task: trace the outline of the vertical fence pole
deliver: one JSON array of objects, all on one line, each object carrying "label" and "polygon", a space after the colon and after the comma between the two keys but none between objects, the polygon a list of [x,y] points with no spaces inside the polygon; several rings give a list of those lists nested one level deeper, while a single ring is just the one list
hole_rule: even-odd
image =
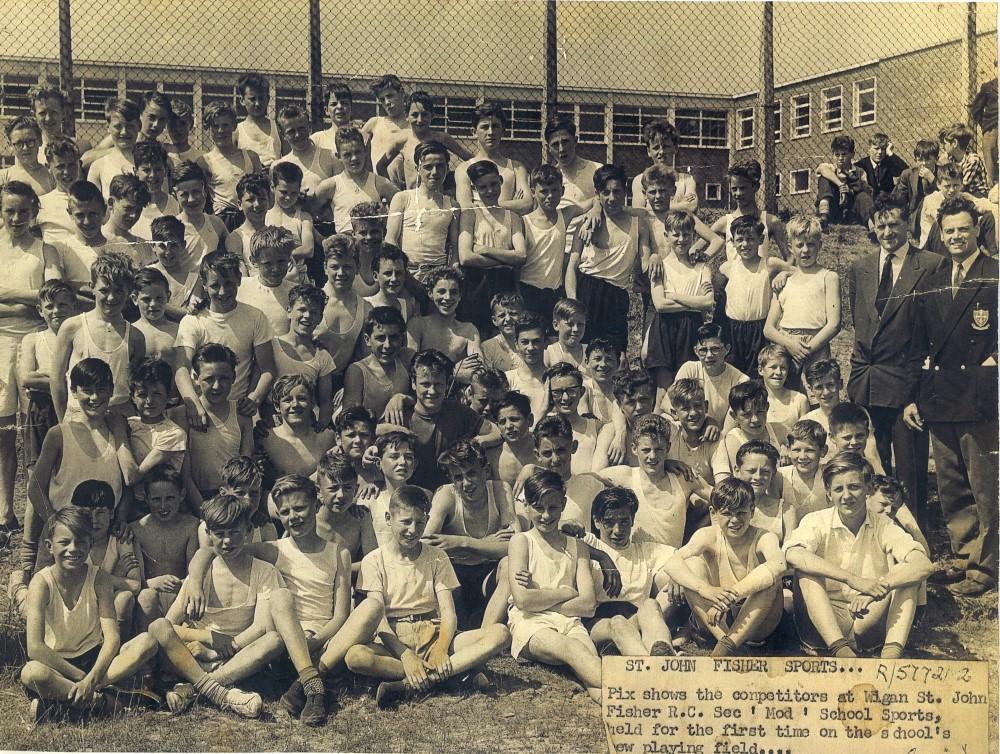
[{"label": "vertical fence pole", "polygon": [[[72,102],[73,93],[72,89],[73,67],[70,0],[59,0],[58,5],[59,40],[59,85],[61,89],[69,94]],[[75,133],[73,118],[73,110],[70,106],[63,114],[63,126],[66,132],[70,134]]]},{"label": "vertical fence pole", "polygon": [[309,61],[308,90],[310,117],[314,128],[318,127],[323,121],[323,111],[322,58],[320,20],[320,0],[309,0]]},{"label": "vertical fence pole", "polygon": [[765,0],[763,7],[761,54],[761,69],[762,73],[758,107],[762,117],[762,132],[759,139],[762,166],[763,206],[766,211],[773,213],[777,211],[777,199],[775,193],[775,177],[776,165],[774,137],[775,130],[773,52],[773,0]]},{"label": "vertical fence pole", "polygon": [[977,8],[975,2],[967,2],[966,27],[962,36],[962,91],[964,98],[963,117],[975,131],[975,126],[971,116],[971,104],[977,93]]},{"label": "vertical fence pole", "polygon": [[[546,0],[546,15],[544,28],[545,36],[544,61],[545,72],[543,84],[542,99],[543,104],[542,113],[542,130],[545,124],[555,117],[558,98],[558,92],[557,59],[558,55],[557,40],[557,13],[556,0]],[[547,146],[543,139],[542,148],[542,156],[544,162],[549,158]]]}]

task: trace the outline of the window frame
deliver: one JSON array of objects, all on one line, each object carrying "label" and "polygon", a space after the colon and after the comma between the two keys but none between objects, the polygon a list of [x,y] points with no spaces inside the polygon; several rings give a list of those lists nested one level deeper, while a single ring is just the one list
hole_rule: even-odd
[{"label": "window frame", "polygon": [[781,100],[775,102],[774,118],[776,126],[774,136],[774,143],[776,144],[782,142],[782,118],[783,104]]},{"label": "window frame", "polygon": [[[678,134],[678,149],[685,148],[720,149],[730,150],[729,111],[704,108],[677,108],[674,112],[674,124]],[[705,128],[706,122],[721,123],[724,131],[723,143],[706,143]],[[685,121],[696,121],[698,125],[698,137],[684,134],[680,124]],[[686,113],[697,113],[697,117],[685,114]],[[706,118],[705,113],[715,114]]]},{"label": "window frame", "polygon": [[[755,108],[749,107],[736,110],[737,142],[736,150],[740,150],[753,149],[755,145]],[[744,127],[748,122],[750,125],[748,137],[744,135]]]},{"label": "window frame", "polygon": [[[720,202],[722,201],[722,183],[706,182],[704,186],[705,201]],[[710,194],[710,189],[715,189],[715,196]]]},{"label": "window frame", "polygon": [[[844,95],[842,83],[821,89],[821,111],[822,133],[830,133],[844,130]],[[830,118],[830,104],[834,99],[839,100],[839,118],[835,121]],[[834,96],[829,95],[837,89],[840,93]]]},{"label": "window frame", "polygon": [[[877,76],[873,75],[853,82],[853,118],[852,120],[854,127],[859,127],[871,125],[875,125],[877,121],[878,94],[877,89]],[[871,84],[870,90],[872,97],[872,104],[870,120],[862,120],[863,115],[860,104],[862,94],[861,85],[870,81]],[[865,92],[870,91],[866,89]]]},{"label": "window frame", "polygon": [[[802,94],[792,95],[790,102],[791,118],[790,139],[794,140],[798,139],[807,138],[812,135],[812,124],[811,120],[812,112],[812,92],[807,92]],[[799,132],[797,123],[800,116],[799,112],[803,99],[806,107],[806,126],[804,132]]]},{"label": "window frame", "polygon": [[[810,193],[812,187],[811,184],[812,170],[807,168],[805,169],[796,169],[790,170],[789,177],[790,175],[789,196],[806,194]],[[806,187],[801,190],[795,190],[796,183],[795,178],[796,174],[800,174],[805,173],[807,178]]]}]

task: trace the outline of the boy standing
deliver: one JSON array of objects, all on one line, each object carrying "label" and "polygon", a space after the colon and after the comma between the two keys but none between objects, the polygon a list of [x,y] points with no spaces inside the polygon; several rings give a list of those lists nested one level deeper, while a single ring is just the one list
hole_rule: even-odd
[{"label": "boy standing", "polygon": [[254,72],[249,72],[240,77],[236,87],[248,116],[236,126],[236,148],[253,151],[259,156],[261,165],[267,170],[285,152],[278,125],[274,120],[268,117],[268,107],[270,99],[270,89],[268,80],[263,76]]},{"label": "boy standing", "polygon": [[91,163],[84,157],[84,166],[90,165],[87,176],[88,181],[98,186],[104,198],[109,195],[111,179],[117,175],[134,172],[133,151],[139,133],[141,112],[139,106],[127,99],[113,99],[106,103],[105,107],[108,123],[108,134],[111,139],[111,148]]},{"label": "boy standing", "polygon": [[261,311],[267,318],[273,336],[279,337],[288,333],[290,328],[289,307],[289,293],[296,283],[288,278],[289,264],[297,247],[298,240],[286,229],[269,225],[254,233],[250,240],[251,258],[258,275],[242,279],[237,294],[237,301]]}]

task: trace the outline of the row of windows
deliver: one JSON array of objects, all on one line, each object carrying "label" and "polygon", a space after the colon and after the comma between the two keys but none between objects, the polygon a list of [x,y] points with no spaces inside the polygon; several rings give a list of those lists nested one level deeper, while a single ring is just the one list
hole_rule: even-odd
[{"label": "row of windows", "polygon": [[[561,104],[557,110],[559,115],[571,117],[577,126],[581,143],[606,144],[609,132],[614,144],[637,145],[642,144],[642,129],[651,119],[671,117],[678,131],[681,146],[725,149],[729,147],[727,111],[687,108],[674,111],[661,107],[591,104]],[[78,119],[87,122],[104,122],[105,101],[120,94],[118,79],[80,78],[73,81],[73,102]],[[473,129],[473,116],[477,101],[473,97],[435,97],[436,110],[433,127],[457,137],[468,137]],[[537,141],[543,136],[542,105],[540,101],[506,100],[501,102],[509,124],[507,137],[511,139]],[[0,78],[0,118],[30,113],[27,91],[38,82],[35,78],[8,75]],[[126,78],[123,95],[138,102],[147,91],[157,90],[195,106],[195,84],[180,82],[160,82]],[[220,83],[202,82],[201,101],[204,105],[214,100],[223,100],[232,105],[241,119],[246,115],[235,82]],[[363,121],[381,112],[372,94],[357,92],[353,104],[353,118]],[[289,104],[304,104],[307,90],[301,87],[276,87],[274,104],[276,112]]]},{"label": "row of windows", "polygon": [[[844,86],[836,85],[820,90],[820,123],[822,134],[843,130],[845,119]],[[877,83],[874,76],[853,83],[853,126],[857,127],[874,124],[876,120],[877,96]],[[790,139],[806,138],[812,134],[812,93],[805,93],[790,97]],[[736,111],[739,136],[737,149],[749,149],[755,146],[755,111],[752,107]],[[776,104],[775,131],[775,142],[781,142],[781,101]]]}]

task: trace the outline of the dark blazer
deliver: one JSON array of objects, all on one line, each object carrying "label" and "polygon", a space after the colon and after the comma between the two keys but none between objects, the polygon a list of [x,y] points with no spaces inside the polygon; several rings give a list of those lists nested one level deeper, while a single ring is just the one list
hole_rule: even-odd
[{"label": "dark blazer", "polygon": [[884,156],[877,166],[873,165],[870,156],[866,156],[854,164],[863,170],[873,191],[873,199],[885,193],[891,193],[894,189],[897,177],[908,167],[907,163],[896,154]]},{"label": "dark blazer", "polygon": [[916,373],[923,358],[916,350],[913,342],[915,289],[926,275],[949,263],[941,256],[909,246],[905,250],[905,255],[899,275],[880,318],[875,307],[875,302],[881,270],[879,266],[879,252],[875,251],[854,261],[849,268],[849,303],[853,317],[855,342],[851,358],[851,371],[847,387],[850,400],[860,405],[897,408],[904,406],[912,400],[916,387]]},{"label": "dark blazer", "polygon": [[[956,297],[951,296],[952,265],[948,262],[923,278],[916,291],[915,341],[927,360],[917,366],[918,388],[916,400],[922,419],[933,422],[969,422],[996,419],[998,409],[997,330],[998,261],[981,251],[974,262]],[[982,366],[988,359],[992,359],[992,366]]]},{"label": "dark blazer", "polygon": [[910,227],[915,238],[920,238],[920,211],[924,197],[936,190],[936,181],[928,181],[920,176],[917,168],[908,168],[899,175],[892,193],[894,198],[907,204],[909,209]]}]

